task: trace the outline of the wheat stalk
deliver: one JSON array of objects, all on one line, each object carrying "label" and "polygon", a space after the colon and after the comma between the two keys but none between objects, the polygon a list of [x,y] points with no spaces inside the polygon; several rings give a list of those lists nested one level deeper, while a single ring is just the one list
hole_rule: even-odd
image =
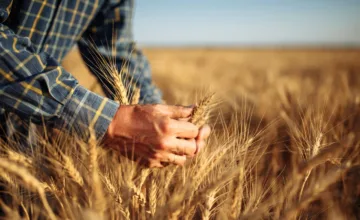
[{"label": "wheat stalk", "polygon": [[1,160],[0,158],[0,168],[14,175],[23,181],[25,186],[30,189],[36,191],[39,195],[44,207],[48,214],[50,219],[55,220],[57,219],[48,202],[45,195],[45,190],[43,184],[39,181],[26,170],[26,169],[19,166],[7,160],[2,158]]},{"label": "wheat stalk", "polygon": [[0,204],[2,211],[7,215],[5,216],[9,219],[22,219],[18,212],[14,210],[8,206],[1,200],[0,199]]},{"label": "wheat stalk", "polygon": [[[319,151],[321,143],[321,142],[323,135],[320,133],[315,142],[314,146],[312,150],[312,155],[310,156],[315,156]],[[301,199],[304,188],[307,181],[311,173],[311,170],[309,170],[306,175],[303,182],[302,186],[300,190],[299,197],[299,199]]]},{"label": "wheat stalk", "polygon": [[98,165],[98,150],[97,141],[95,137],[93,131],[90,136],[89,143],[89,171],[91,178],[92,188],[92,192],[91,196],[93,204],[93,208],[102,216],[104,211],[106,207],[106,201],[104,198],[103,190],[102,186],[102,182],[100,179]]},{"label": "wheat stalk", "polygon": [[339,179],[347,169],[350,165],[351,164],[347,164],[344,168],[336,169],[330,172],[324,177],[319,180],[318,181],[314,186],[314,190],[311,190],[307,193],[306,194],[303,199],[301,199],[299,203],[292,207],[287,210],[286,211],[283,216],[282,219],[293,219],[297,213],[307,205],[316,199],[317,199],[321,192],[325,190],[332,184],[339,180]]}]

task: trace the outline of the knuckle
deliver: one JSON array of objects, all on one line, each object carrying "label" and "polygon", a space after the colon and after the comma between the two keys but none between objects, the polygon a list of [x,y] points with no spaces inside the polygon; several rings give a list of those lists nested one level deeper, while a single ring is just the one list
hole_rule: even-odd
[{"label": "knuckle", "polygon": [[160,128],[163,133],[169,133],[170,131],[170,118],[165,117],[160,123]]},{"label": "knuckle", "polygon": [[156,160],[158,160],[162,159],[162,155],[159,153],[157,152],[153,154],[153,158]]},{"label": "knuckle", "polygon": [[156,109],[161,109],[161,106],[163,105],[159,104],[153,104],[153,108]]},{"label": "knuckle", "polygon": [[164,138],[164,139],[161,140],[159,144],[159,149],[163,150],[167,150],[165,149],[169,148],[169,141],[168,140]]},{"label": "knuckle", "polygon": [[133,111],[136,112],[141,112],[143,107],[143,106],[138,105],[134,105],[133,107]]}]

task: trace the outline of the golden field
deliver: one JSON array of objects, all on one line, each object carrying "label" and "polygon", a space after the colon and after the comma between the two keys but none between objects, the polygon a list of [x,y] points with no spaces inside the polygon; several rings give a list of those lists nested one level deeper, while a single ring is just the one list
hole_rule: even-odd
[{"label": "golden field", "polygon": [[[291,90],[298,90],[302,89],[299,80],[303,79],[308,82],[316,81],[320,78],[335,74],[339,75],[350,74],[354,76],[358,75],[360,70],[360,50],[355,50],[340,49],[336,50],[316,49],[216,49],[197,48],[199,49],[166,48],[145,48],[143,51],[148,58],[152,68],[154,83],[162,89],[166,101],[173,104],[193,97],[193,91],[200,91],[199,87],[205,87],[231,94],[229,98],[234,98],[238,96],[248,96],[248,98],[255,96],[256,101],[260,99],[266,90],[286,86],[291,87]],[[77,78],[81,84],[89,88],[93,85],[95,79],[81,62],[81,58],[75,48],[65,59],[63,65],[68,70]],[[101,91],[98,86],[95,91],[101,94]]]},{"label": "golden field", "polygon": [[[170,104],[197,104],[210,90],[216,93],[209,124],[214,128],[206,148],[182,167],[171,165],[161,169],[148,169],[104,149],[93,140],[86,142],[68,136],[46,137],[39,135],[39,142],[32,152],[25,154],[14,145],[1,143],[0,160],[2,190],[9,198],[0,202],[4,214],[10,219],[217,219],[326,219],[343,220],[360,218],[360,62],[360,50],[323,50],[255,49],[251,50],[229,49],[181,49],[149,48],[144,50],[152,66],[154,82],[162,89],[165,101]],[[78,78],[81,84],[101,94],[100,88],[81,62],[75,49],[64,61],[64,67]]]}]

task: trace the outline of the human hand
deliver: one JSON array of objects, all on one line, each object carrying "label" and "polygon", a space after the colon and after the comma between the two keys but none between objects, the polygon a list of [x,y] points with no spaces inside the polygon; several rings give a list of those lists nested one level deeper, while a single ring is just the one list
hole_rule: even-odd
[{"label": "human hand", "polygon": [[133,105],[125,106],[119,108],[113,120],[110,124],[104,139],[104,145],[112,148],[123,154],[132,152],[135,159],[139,159],[141,162],[150,167],[163,167],[162,163],[171,163],[183,165],[188,157],[193,157],[204,145],[206,139],[210,132],[209,126],[204,126],[200,129],[185,119],[190,117],[193,109],[188,107],[161,105]]}]

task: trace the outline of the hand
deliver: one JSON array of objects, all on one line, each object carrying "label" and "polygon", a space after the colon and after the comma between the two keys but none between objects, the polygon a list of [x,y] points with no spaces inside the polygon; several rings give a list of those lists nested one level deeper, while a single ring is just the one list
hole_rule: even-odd
[{"label": "hand", "polygon": [[199,133],[197,137],[195,138],[197,146],[197,151],[194,153],[196,154],[204,148],[206,144],[206,141],[209,136],[211,132],[211,129],[209,125],[205,124],[199,129]]},{"label": "hand", "polygon": [[110,124],[104,139],[104,145],[112,148],[122,153],[133,153],[135,159],[139,159],[143,163],[151,167],[162,167],[162,163],[171,163],[183,165],[188,157],[193,157],[197,151],[203,147],[204,143],[204,139],[208,136],[209,128],[205,127],[199,130],[195,125],[187,121],[179,120],[190,117],[193,109],[187,107],[163,105],[135,105],[125,106],[120,106],[113,120]]}]

